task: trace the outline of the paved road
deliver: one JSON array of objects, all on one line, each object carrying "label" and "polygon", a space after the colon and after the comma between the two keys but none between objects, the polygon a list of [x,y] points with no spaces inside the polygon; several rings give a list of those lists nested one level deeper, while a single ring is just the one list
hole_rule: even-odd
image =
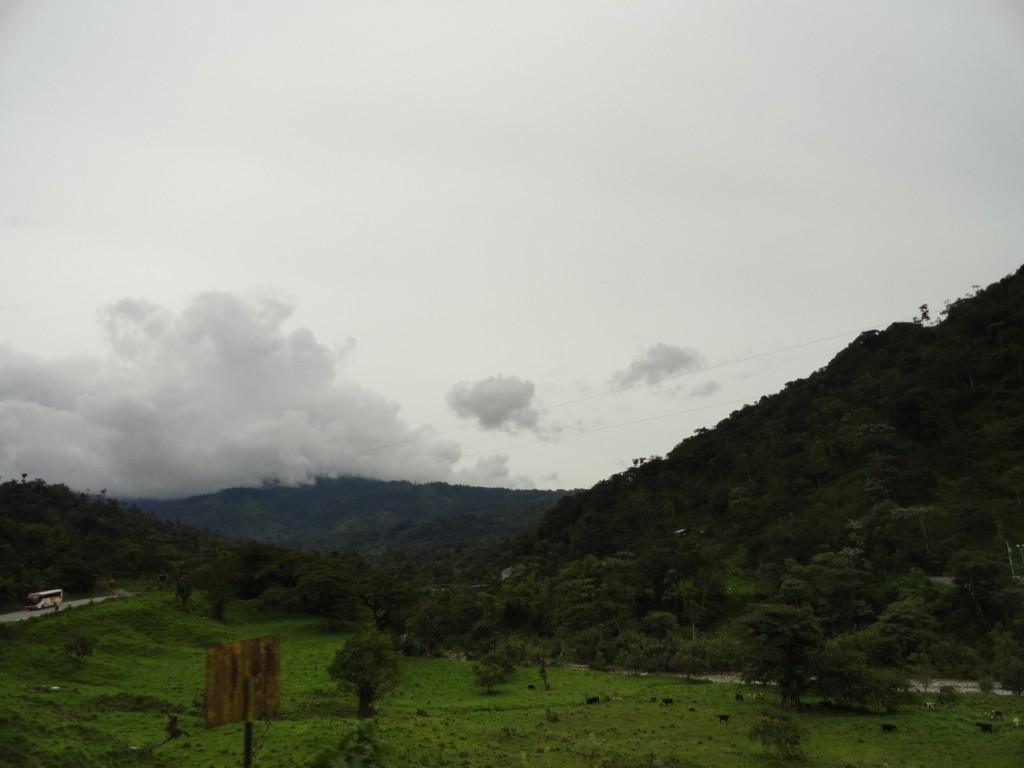
[{"label": "paved road", "polygon": [[[18,621],[41,615],[51,615],[55,612],[51,609],[41,609],[43,610],[33,611],[23,610],[4,614],[0,614],[0,623]],[[70,600],[66,600],[62,602],[61,609],[83,605],[108,599],[108,597],[117,597],[117,595],[103,596]]]}]

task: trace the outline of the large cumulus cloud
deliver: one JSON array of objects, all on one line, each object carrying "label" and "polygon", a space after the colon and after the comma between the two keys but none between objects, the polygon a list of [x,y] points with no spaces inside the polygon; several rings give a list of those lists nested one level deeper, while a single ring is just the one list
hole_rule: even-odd
[{"label": "large cumulus cloud", "polygon": [[341,376],[353,344],[333,350],[321,344],[307,328],[286,329],[293,307],[286,302],[270,297],[244,298],[223,292],[198,295],[179,313],[140,300],[123,300],[102,310],[100,319],[108,347],[107,357],[44,361],[0,344],[0,429],[5,438],[0,450],[0,475],[5,479],[24,473],[81,489],[105,487],[119,495],[178,496],[273,480],[291,484],[311,482],[316,476],[354,474],[387,479],[450,480],[461,451],[452,441],[431,438],[428,429],[412,429],[400,419],[398,405]]}]

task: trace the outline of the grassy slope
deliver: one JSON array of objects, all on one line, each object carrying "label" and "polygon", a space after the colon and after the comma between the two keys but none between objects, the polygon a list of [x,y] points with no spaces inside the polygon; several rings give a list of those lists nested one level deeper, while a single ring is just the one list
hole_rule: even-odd
[{"label": "grassy slope", "polygon": [[[354,702],[338,697],[324,670],[344,637],[328,632],[318,619],[254,617],[239,607],[224,625],[178,608],[169,594],[152,594],[70,610],[14,627],[12,637],[0,641],[0,766],[6,768],[124,766],[237,766],[241,763],[242,725],[231,725],[205,731],[201,711],[206,645],[275,633],[282,637],[282,708],[271,722],[255,724],[257,766],[302,766],[354,727]],[[534,766],[556,768],[574,766],[760,766],[775,763],[746,735],[762,705],[751,700],[734,701],[735,692],[753,689],[731,685],[695,684],[676,677],[640,677],[563,669],[549,670],[550,691],[544,690],[536,669],[521,669],[492,696],[474,686],[471,665],[457,661],[409,659],[402,688],[380,706],[380,737],[391,747],[393,766]],[[801,716],[808,766],[902,766],[1002,768],[1024,763],[1024,729],[1014,730],[1008,720],[1024,716],[1022,700],[976,694],[963,697],[958,705],[929,711],[917,705],[889,715],[814,713]],[[94,654],[78,668],[64,656],[63,645],[78,634],[98,638]],[[162,709],[175,713],[188,735],[146,751],[164,740],[167,716]],[[995,706],[1007,713],[994,734],[982,734],[975,725]],[[881,733],[881,721],[898,725],[896,733]],[[601,696],[599,705],[583,705],[585,696]],[[732,715],[727,726],[717,722],[719,712]],[[650,701],[673,697],[671,707]]]}]

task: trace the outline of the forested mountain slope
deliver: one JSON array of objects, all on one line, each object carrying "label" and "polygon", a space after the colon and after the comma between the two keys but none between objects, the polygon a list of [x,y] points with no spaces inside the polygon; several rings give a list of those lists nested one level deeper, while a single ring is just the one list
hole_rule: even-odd
[{"label": "forested mountain slope", "polygon": [[119,580],[166,574],[184,563],[202,562],[205,548],[210,549],[220,542],[207,533],[178,524],[167,523],[103,494],[93,495],[74,491],[64,485],[48,483],[40,479],[28,480],[27,475],[20,480],[10,480],[0,484],[0,604],[18,603],[28,591],[57,587],[79,594]]},{"label": "forested mountain slope", "polygon": [[1007,541],[1024,573],[1020,544],[1024,539],[1024,269],[971,296],[947,305],[940,322],[895,323],[884,331],[863,333],[825,368],[729,416],[712,430],[700,430],[664,457],[635,461],[635,466],[585,491],[562,499],[519,546],[519,551],[570,560],[584,555],[656,549],[685,527],[721,558],[746,569],[790,558],[804,560],[819,552],[843,548],[856,539],[877,571],[890,574],[916,565],[931,574],[949,573],[949,560],[958,549],[977,548],[1004,554]]},{"label": "forested mountain slope", "polygon": [[318,479],[314,485],[295,487],[232,488],[212,494],[175,500],[136,500],[138,506],[166,520],[175,520],[235,537],[279,545],[341,551],[355,550],[368,554],[442,550],[447,547],[499,540],[525,530],[539,520],[541,513],[566,493],[562,491],[516,490],[431,483],[392,482],[352,477]]},{"label": "forested mountain slope", "polygon": [[[556,503],[532,530],[494,548],[468,553],[458,565],[480,583],[488,575],[495,580],[470,636],[520,632],[549,637],[559,656],[597,666],[610,663],[634,669],[744,669],[753,680],[800,676],[785,700],[794,707],[810,680],[821,694],[856,702],[902,689],[883,672],[986,674],[1024,691],[1024,588],[1016,577],[1024,573],[1024,280],[1023,270],[946,307],[934,323],[925,307],[916,321],[862,334],[827,366],[684,440],[665,456],[634,460],[632,467]],[[776,659],[797,659],[780,669]]]}]

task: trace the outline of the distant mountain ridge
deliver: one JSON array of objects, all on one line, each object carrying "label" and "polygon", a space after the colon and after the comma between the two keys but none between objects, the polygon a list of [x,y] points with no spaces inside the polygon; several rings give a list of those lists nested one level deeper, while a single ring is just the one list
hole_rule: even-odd
[{"label": "distant mountain ridge", "polygon": [[320,478],[313,485],[293,487],[276,485],[258,488],[232,488],[209,494],[173,500],[137,499],[134,504],[164,520],[175,521],[234,537],[289,547],[312,548],[324,551],[354,550],[370,555],[384,555],[396,552],[439,551],[449,547],[499,540],[522,532],[536,523],[546,509],[566,495],[567,491],[521,490],[453,485],[439,482],[423,484],[352,477]]}]

